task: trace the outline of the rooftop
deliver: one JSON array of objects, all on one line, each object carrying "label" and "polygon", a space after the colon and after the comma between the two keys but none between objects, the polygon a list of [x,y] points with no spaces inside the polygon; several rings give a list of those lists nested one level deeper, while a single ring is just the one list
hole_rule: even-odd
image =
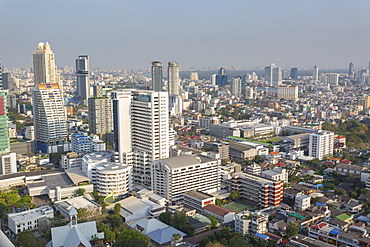
[{"label": "rooftop", "polygon": [[210,199],[208,198],[213,198],[214,196],[208,194],[203,192],[197,191],[189,191],[184,194],[195,198],[201,200]]}]

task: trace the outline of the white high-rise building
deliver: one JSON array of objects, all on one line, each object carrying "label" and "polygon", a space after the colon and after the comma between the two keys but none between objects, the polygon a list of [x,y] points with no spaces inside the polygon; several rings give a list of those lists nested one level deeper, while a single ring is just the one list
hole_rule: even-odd
[{"label": "white high-rise building", "polygon": [[63,103],[63,99],[59,89],[59,85],[56,83],[44,83],[46,84],[37,83],[32,93],[33,101],[33,109],[35,132],[36,149],[45,153],[49,153],[69,151],[69,145],[67,142],[67,128],[65,111]]},{"label": "white high-rise building", "polygon": [[339,74],[335,73],[328,73],[326,74],[322,74],[320,77],[320,82],[325,85],[330,85],[334,86],[338,85],[339,79]]},{"label": "white high-rise building", "polygon": [[249,86],[246,86],[245,89],[245,98],[248,99],[254,99],[254,88]]},{"label": "white high-rise building", "polygon": [[199,80],[199,77],[197,72],[192,72],[190,75],[190,79],[191,81],[195,81]]},{"label": "white high-rise building", "polygon": [[111,96],[113,101],[114,136],[115,142],[115,148],[118,153],[120,163],[132,164],[134,173],[134,182],[149,186],[151,182],[150,169],[150,163],[155,160],[169,157],[169,112],[168,92],[160,92],[141,90],[119,90],[112,92]]},{"label": "white high-rise building", "polygon": [[210,78],[211,85],[214,86],[216,85],[216,78],[217,74],[212,74]]},{"label": "white high-rise building", "polygon": [[152,180],[152,190],[156,193],[167,199],[173,204],[181,204],[183,201],[183,194],[189,191],[196,190],[208,193],[214,192],[220,189],[221,181],[220,160],[214,160],[204,157],[185,155],[164,159],[156,160],[151,164]]},{"label": "white high-rise building", "polygon": [[0,175],[15,173],[17,172],[17,166],[16,157],[16,153],[7,153],[5,154],[1,154],[0,157]]},{"label": "white high-rise building", "polygon": [[282,74],[281,67],[277,67],[275,63],[270,63],[270,66],[266,66],[265,69],[265,80],[269,86],[274,86],[276,87],[282,83]]},{"label": "white high-rise building", "polygon": [[334,133],[330,131],[326,131],[322,130],[316,133],[312,134],[310,134],[309,141],[309,156],[317,158],[321,160],[324,156],[333,154],[334,140]]},{"label": "white high-rise building", "polygon": [[168,65],[168,89],[169,95],[179,95],[180,93],[180,79],[178,63],[176,62],[169,62]]},{"label": "white high-rise building", "polygon": [[76,80],[77,86],[77,95],[78,95],[80,99],[85,101],[89,99],[91,94],[90,84],[89,63],[89,59],[87,55],[80,55],[76,60],[76,74],[77,82]]},{"label": "white high-rise building", "polygon": [[55,59],[53,51],[52,51],[48,42],[44,43],[39,43],[35,52],[33,55],[34,80],[35,84],[44,83],[59,83],[59,89],[63,94],[63,86],[60,81],[59,74],[56,67],[55,63]]},{"label": "white high-rise building", "polygon": [[242,81],[241,77],[237,76],[239,77],[236,77],[232,78],[232,95],[237,96],[239,96],[241,94],[242,90]]},{"label": "white high-rise building", "polygon": [[318,81],[319,79],[319,68],[315,65],[313,68],[313,81]]},{"label": "white high-rise building", "polygon": [[294,100],[298,99],[298,86],[286,85],[279,85],[278,87],[277,94],[277,98],[280,99],[290,100]]}]

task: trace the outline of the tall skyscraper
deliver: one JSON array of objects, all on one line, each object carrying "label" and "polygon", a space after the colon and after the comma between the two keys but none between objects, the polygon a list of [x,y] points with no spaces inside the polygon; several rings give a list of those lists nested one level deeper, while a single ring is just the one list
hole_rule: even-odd
[{"label": "tall skyscraper", "polygon": [[351,62],[350,61],[349,68],[349,73],[348,74],[350,78],[353,78],[355,71],[354,64]]},{"label": "tall skyscraper", "polygon": [[228,83],[228,75],[226,75],[226,69],[222,67],[218,70],[218,74],[216,76],[216,85],[223,86],[227,85]]},{"label": "tall skyscraper", "polygon": [[282,83],[282,76],[281,67],[277,67],[275,63],[270,63],[270,66],[266,66],[265,69],[265,79],[266,83],[270,86],[274,86],[276,87]]},{"label": "tall skyscraper", "polygon": [[297,79],[298,77],[298,69],[296,66],[295,68],[291,68],[290,75],[291,79]]},{"label": "tall skyscraper", "polygon": [[309,156],[317,158],[321,160],[324,156],[333,154],[334,138],[334,133],[330,131],[327,131],[321,130],[316,133],[310,134],[309,139]]},{"label": "tall skyscraper", "polygon": [[242,91],[242,78],[239,76],[232,78],[232,93],[234,96],[238,96],[241,95]]},{"label": "tall skyscraper", "polygon": [[152,81],[152,90],[155,91],[163,91],[163,80],[162,67],[162,63],[158,61],[154,61],[153,60],[151,69]]},{"label": "tall skyscraper", "polygon": [[119,156],[119,162],[124,163],[129,165],[133,165],[134,178],[134,182],[149,186],[151,182],[150,169],[150,163],[157,159],[167,158],[169,155],[169,135],[168,96],[168,92],[160,92],[140,90],[119,90],[112,92],[111,97],[113,102],[114,135],[115,145],[115,149]]},{"label": "tall skyscraper", "polygon": [[197,72],[192,72],[190,75],[190,79],[191,81],[195,81],[199,80],[199,77]]},{"label": "tall skyscraper", "polygon": [[0,90],[0,154],[2,154],[10,152],[9,132],[8,124],[7,107],[7,92],[2,90]]},{"label": "tall skyscraper", "polygon": [[313,79],[314,81],[318,81],[319,79],[319,68],[315,65],[313,68]]},{"label": "tall skyscraper", "polygon": [[63,99],[59,89],[59,85],[56,83],[37,83],[32,93],[33,101],[33,110],[35,130],[36,149],[46,153],[51,153],[69,151],[69,145],[67,142],[67,130],[65,110],[63,104]]},{"label": "tall skyscraper", "polygon": [[81,100],[85,100],[86,102],[90,96],[90,80],[89,63],[89,59],[87,55],[80,55],[76,60],[76,67],[77,87],[77,94]]},{"label": "tall skyscraper", "polygon": [[104,141],[108,141],[108,134],[113,132],[113,122],[112,101],[110,97],[110,92],[105,92],[103,96],[103,92],[105,91],[97,89],[102,87],[101,85],[97,85],[93,87],[95,92],[101,92],[93,95],[95,96],[88,99],[89,123],[89,130],[91,133],[99,135]]},{"label": "tall skyscraper", "polygon": [[168,65],[168,89],[169,95],[179,95],[180,93],[180,79],[178,63],[176,62],[169,62]]},{"label": "tall skyscraper", "polygon": [[39,43],[35,52],[33,56],[34,80],[35,84],[44,83],[58,83],[61,94],[63,94],[63,86],[60,81],[59,74],[58,74],[54,56],[53,51],[52,51],[48,42],[44,43]]}]

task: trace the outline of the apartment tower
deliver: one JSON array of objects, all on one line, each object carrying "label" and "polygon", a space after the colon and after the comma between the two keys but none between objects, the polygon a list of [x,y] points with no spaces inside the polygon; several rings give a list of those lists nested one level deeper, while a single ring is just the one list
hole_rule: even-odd
[{"label": "apartment tower", "polygon": [[154,61],[153,60],[151,69],[152,81],[152,90],[155,91],[163,91],[163,80],[162,67],[162,63],[159,61]]},{"label": "apartment tower", "polygon": [[58,83],[37,83],[32,93],[33,101],[33,109],[35,132],[36,149],[46,153],[52,153],[69,151],[69,145],[67,142],[67,131],[66,118],[62,95],[61,95]]},{"label": "apartment tower", "polygon": [[76,60],[76,74],[77,82],[77,94],[80,99],[86,101],[90,96],[90,87],[89,74],[90,76],[89,69],[89,59],[88,55],[80,55]]},{"label": "apartment tower", "polygon": [[115,151],[119,154],[118,162],[133,165],[134,178],[134,182],[149,186],[151,182],[150,169],[150,163],[155,160],[169,157],[169,138],[168,93],[142,90],[118,90],[112,92],[111,97],[113,102],[114,137]]},{"label": "apartment tower", "polygon": [[169,95],[179,95],[180,91],[180,79],[178,63],[176,62],[169,62],[168,65],[168,89]]},{"label": "apartment tower", "polygon": [[58,83],[61,94],[63,94],[63,86],[60,81],[59,74],[56,67],[55,63],[55,59],[53,51],[52,51],[48,42],[44,43],[39,43],[33,56],[34,79],[35,84],[44,83]]}]

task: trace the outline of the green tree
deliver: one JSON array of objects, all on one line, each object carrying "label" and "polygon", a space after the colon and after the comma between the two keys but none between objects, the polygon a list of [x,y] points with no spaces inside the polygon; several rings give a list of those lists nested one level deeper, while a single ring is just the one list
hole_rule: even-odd
[{"label": "green tree", "polygon": [[77,209],[78,215],[78,219],[82,221],[86,221],[90,214],[89,210],[87,209],[89,208],[79,208]]},{"label": "green tree", "polygon": [[114,207],[113,211],[115,215],[120,215],[121,207],[122,206],[118,203],[117,202],[114,206]]},{"label": "green tree", "polygon": [[288,238],[292,237],[298,234],[299,232],[299,228],[297,223],[295,222],[290,222],[289,226],[285,231],[285,237]]},{"label": "green tree", "polygon": [[159,220],[165,223],[165,224],[172,225],[172,216],[170,212],[163,212],[165,213],[161,213],[159,217]]},{"label": "green tree", "polygon": [[174,233],[172,236],[171,241],[175,244],[180,241],[182,237],[181,234],[177,233]]},{"label": "green tree", "polygon": [[217,227],[220,225],[218,221],[219,220],[217,220],[215,215],[211,215],[210,214],[209,219],[211,222],[211,227],[214,227],[212,228]]},{"label": "green tree", "polygon": [[[150,243],[150,238],[147,236],[143,234],[138,231],[131,229],[127,229],[123,231],[117,236],[117,239],[114,245],[115,246],[121,247],[124,246],[133,246],[137,247],[139,244],[139,242],[147,244],[145,246],[147,247]],[[127,242],[130,242],[131,245],[127,245]],[[137,244],[135,241],[136,239],[138,242]]]},{"label": "green tree", "polygon": [[81,196],[85,194],[86,190],[83,188],[78,188],[75,192],[75,193],[77,196]]},{"label": "green tree", "polygon": [[15,241],[15,245],[18,247],[31,247],[40,246],[44,246],[47,244],[46,240],[42,239],[39,239],[35,237],[34,233],[28,230],[21,232],[17,235],[17,237]]},{"label": "green tree", "polygon": [[236,190],[232,190],[230,193],[229,198],[232,200],[238,200],[240,196],[240,192]]},{"label": "green tree", "polygon": [[221,199],[217,198],[215,200],[215,204],[219,206],[222,206],[223,205],[223,201]]}]

